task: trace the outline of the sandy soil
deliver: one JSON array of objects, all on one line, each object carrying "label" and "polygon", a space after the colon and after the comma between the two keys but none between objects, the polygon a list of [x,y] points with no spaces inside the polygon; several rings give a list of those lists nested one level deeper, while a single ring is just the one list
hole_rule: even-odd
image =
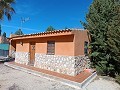
[{"label": "sandy soil", "polygon": [[120,85],[113,81],[109,81],[105,79],[101,78],[99,78],[99,79],[92,82],[87,86],[85,90],[120,90]]},{"label": "sandy soil", "polygon": [[[62,84],[56,81],[52,81],[44,78],[35,76],[24,72],[13,69],[6,66],[3,65],[5,64],[0,64],[0,90],[77,90],[73,88]],[[91,83],[85,88],[82,90],[120,90],[120,85],[119,85],[116,83],[112,81],[110,81],[103,79],[98,79]]]},{"label": "sandy soil", "polygon": [[52,81],[39,77],[33,75],[20,71],[13,69],[3,65],[4,64],[0,64],[0,90],[75,90],[74,88],[64,85],[58,82]]}]

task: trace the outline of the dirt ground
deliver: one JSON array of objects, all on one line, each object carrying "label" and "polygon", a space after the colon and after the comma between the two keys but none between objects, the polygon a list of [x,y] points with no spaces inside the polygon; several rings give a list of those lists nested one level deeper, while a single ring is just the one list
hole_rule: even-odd
[{"label": "dirt ground", "polygon": [[105,79],[102,77],[100,78],[96,80],[95,80],[88,85],[85,90],[120,90],[120,85],[118,84],[114,81]]},{"label": "dirt ground", "polygon": [[0,64],[0,90],[75,90],[74,88],[64,85],[58,82],[52,81],[39,77],[33,75],[20,71],[10,68],[6,66],[3,65],[5,64]]},{"label": "dirt ground", "polygon": [[[52,81],[41,77],[35,76],[31,74],[30,74],[17,70],[11,68],[6,66],[2,63],[0,65],[0,90],[76,90],[76,89],[60,83],[56,81]],[[101,78],[96,80],[95,80],[92,82],[85,88],[82,90],[120,90],[120,85],[119,85],[116,83],[112,81],[106,80]]]}]

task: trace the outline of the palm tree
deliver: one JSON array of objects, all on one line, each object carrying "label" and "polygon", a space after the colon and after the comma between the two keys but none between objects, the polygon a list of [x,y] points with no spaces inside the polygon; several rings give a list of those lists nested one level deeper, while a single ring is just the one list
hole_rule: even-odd
[{"label": "palm tree", "polygon": [[11,17],[14,12],[15,14],[15,10],[11,7],[11,4],[15,3],[15,0],[0,0],[0,20],[3,20],[5,14],[6,17],[7,15],[8,20],[11,20]]}]

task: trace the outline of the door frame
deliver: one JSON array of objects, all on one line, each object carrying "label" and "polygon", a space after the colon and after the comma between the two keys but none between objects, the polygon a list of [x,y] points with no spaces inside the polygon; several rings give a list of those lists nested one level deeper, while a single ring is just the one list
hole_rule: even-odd
[{"label": "door frame", "polygon": [[[36,49],[35,51],[36,47],[36,43],[34,42],[29,42],[29,64],[34,64],[35,60],[35,53]],[[31,51],[31,45],[35,45],[34,48],[34,58],[33,56],[34,60],[31,59],[31,54],[32,56]]]}]

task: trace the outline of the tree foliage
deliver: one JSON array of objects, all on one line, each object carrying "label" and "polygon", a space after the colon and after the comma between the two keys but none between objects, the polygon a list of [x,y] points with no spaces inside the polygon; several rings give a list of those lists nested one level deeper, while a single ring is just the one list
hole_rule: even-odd
[{"label": "tree foliage", "polygon": [[9,21],[10,19],[11,21],[11,17],[14,12],[15,14],[15,11],[11,5],[16,2],[13,0],[0,0],[0,19],[1,21],[4,17],[4,15],[6,15]]},{"label": "tree foliage", "polygon": [[92,62],[92,66],[96,67],[97,70],[102,74],[107,75],[111,75],[113,76],[117,74],[120,74],[120,0],[94,0],[89,9],[89,11],[87,15],[86,14],[86,19],[87,23],[81,23],[83,24],[85,28],[89,30],[89,35],[91,36],[90,47],[91,51],[90,53],[90,57]]},{"label": "tree foliage", "polygon": [[6,37],[6,33],[4,32],[2,36],[5,37]]},{"label": "tree foliage", "polygon": [[23,35],[23,33],[21,29],[20,29],[16,31],[15,34],[16,35]]},{"label": "tree foliage", "polygon": [[50,26],[45,30],[48,31],[54,31],[55,29],[51,26]]}]

